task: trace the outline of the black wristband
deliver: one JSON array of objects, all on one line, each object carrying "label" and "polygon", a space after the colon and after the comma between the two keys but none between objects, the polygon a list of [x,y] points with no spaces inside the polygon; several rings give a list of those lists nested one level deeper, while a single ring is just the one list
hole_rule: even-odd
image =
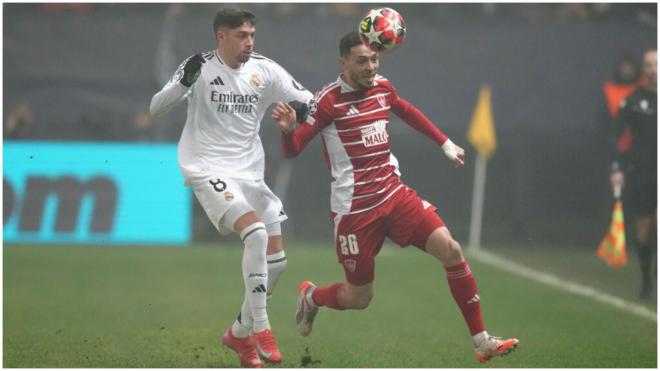
[{"label": "black wristband", "polygon": [[292,101],[288,103],[295,111],[296,113],[296,122],[301,123],[305,121],[309,113],[308,105],[299,101]]}]

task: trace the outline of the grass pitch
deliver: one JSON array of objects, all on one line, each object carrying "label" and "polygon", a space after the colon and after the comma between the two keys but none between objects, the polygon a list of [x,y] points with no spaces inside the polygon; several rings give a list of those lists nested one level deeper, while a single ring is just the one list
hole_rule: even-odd
[{"label": "grass pitch", "polygon": [[[479,285],[485,322],[491,334],[519,338],[522,344],[516,353],[481,365],[475,361],[467,328],[449,292],[442,269],[432,258],[412,248],[403,250],[386,245],[377,259],[375,295],[370,307],[363,311],[336,311],[321,309],[312,335],[306,339],[298,335],[293,324],[298,283],[306,278],[322,285],[344,279],[330,244],[287,246],[288,266],[269,305],[270,320],[284,356],[283,367],[463,368],[468,367],[544,368],[587,367],[653,368],[657,367],[657,324],[595,302],[521,279],[475,262],[470,263]],[[220,336],[235,317],[242,301],[242,283],[240,271],[241,248],[237,245],[219,247],[199,247],[185,248],[123,247],[5,246],[3,253],[4,280],[3,285],[3,367],[95,368],[136,367],[166,368],[173,367],[198,368],[239,367],[237,357],[229,350],[218,345]]]}]

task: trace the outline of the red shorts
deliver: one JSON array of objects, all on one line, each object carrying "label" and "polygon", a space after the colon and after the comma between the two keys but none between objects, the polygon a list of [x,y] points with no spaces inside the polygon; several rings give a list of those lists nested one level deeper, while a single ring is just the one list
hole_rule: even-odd
[{"label": "red shorts", "polygon": [[334,219],[336,250],[339,262],[343,265],[347,281],[354,285],[364,285],[374,281],[374,272],[375,258],[387,237],[402,247],[413,245],[420,249],[425,250],[426,241],[431,233],[438,228],[444,226],[444,222],[435,212],[437,208],[425,200],[421,199],[413,189],[404,186],[385,202],[374,209],[362,213],[343,215],[332,215]]}]

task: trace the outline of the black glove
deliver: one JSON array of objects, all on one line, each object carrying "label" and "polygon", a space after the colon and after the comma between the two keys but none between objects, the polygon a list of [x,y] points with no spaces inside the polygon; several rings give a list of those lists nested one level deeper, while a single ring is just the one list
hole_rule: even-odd
[{"label": "black glove", "polygon": [[287,103],[296,111],[296,120],[298,123],[302,123],[307,117],[309,113],[308,105],[299,101],[291,101]]},{"label": "black glove", "polygon": [[184,67],[184,74],[180,81],[183,86],[187,87],[192,86],[198,78],[201,72],[201,67],[205,60],[200,54],[197,54],[189,58]]}]

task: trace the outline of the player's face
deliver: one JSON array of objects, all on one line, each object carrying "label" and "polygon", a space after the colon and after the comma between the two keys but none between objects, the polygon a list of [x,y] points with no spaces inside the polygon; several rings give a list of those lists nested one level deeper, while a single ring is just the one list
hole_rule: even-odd
[{"label": "player's face", "polygon": [[365,89],[372,86],[379,67],[379,53],[371,50],[366,45],[358,45],[351,48],[349,57],[340,59],[346,81],[355,88],[360,89]]},{"label": "player's face", "polygon": [[221,29],[217,34],[218,42],[223,58],[226,58],[225,62],[231,65],[239,65],[248,61],[253,50],[255,38],[255,26],[246,21],[244,24],[237,28],[231,29]]},{"label": "player's face", "polygon": [[642,68],[642,72],[645,78],[647,79],[648,83],[654,87],[657,87],[657,51],[649,51],[645,53]]}]

